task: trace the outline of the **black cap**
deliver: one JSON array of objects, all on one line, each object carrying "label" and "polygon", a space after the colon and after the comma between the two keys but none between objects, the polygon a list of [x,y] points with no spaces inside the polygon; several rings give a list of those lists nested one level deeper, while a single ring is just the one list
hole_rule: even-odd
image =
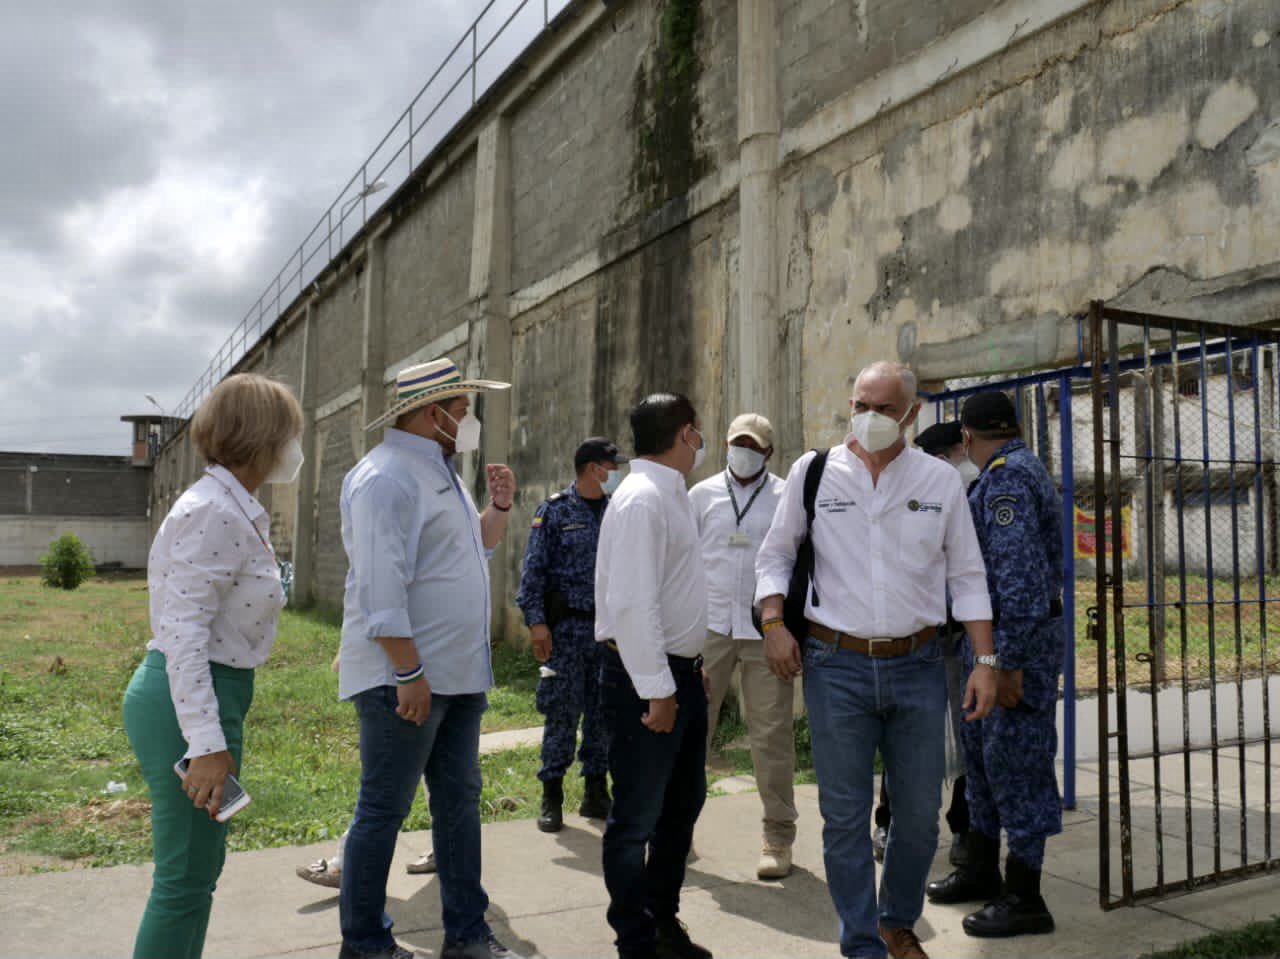
[{"label": "black cap", "polygon": [[937,455],[948,451],[957,446],[961,445],[963,441],[960,422],[956,420],[932,425],[917,435],[914,442],[917,447],[930,455]]},{"label": "black cap", "polygon": [[578,448],[574,457],[574,464],[575,470],[580,471],[585,465],[595,462],[612,462],[616,464],[623,464],[629,462],[629,457],[620,454],[616,445],[607,438],[598,436],[586,439]]},{"label": "black cap", "polygon": [[976,394],[967,399],[962,408],[960,421],[963,426],[981,431],[1013,429],[1018,426],[1016,409],[1007,394],[999,391],[989,391]]}]

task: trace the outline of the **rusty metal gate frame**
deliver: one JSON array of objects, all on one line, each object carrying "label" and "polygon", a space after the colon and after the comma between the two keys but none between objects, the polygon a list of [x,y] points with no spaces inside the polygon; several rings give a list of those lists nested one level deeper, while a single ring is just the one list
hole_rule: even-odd
[{"label": "rusty metal gate frame", "polygon": [[[1258,551],[1258,599],[1241,601],[1236,466],[1251,469],[1260,510],[1263,469],[1259,386],[1263,375],[1280,376],[1279,363],[1266,374],[1259,368],[1260,350],[1280,346],[1280,331],[1262,327],[1238,327],[1114,309],[1094,301],[1087,319],[1092,377],[1095,525],[1097,540],[1096,607],[1089,611],[1090,630],[1097,643],[1099,735],[1099,895],[1103,910],[1132,905],[1280,869],[1272,838],[1271,730],[1267,666],[1267,606],[1280,601],[1280,594],[1267,597],[1263,555]],[[1211,535],[1206,545],[1207,604],[1208,620],[1211,745],[1192,745],[1189,728],[1186,652],[1187,631],[1186,560],[1182,540],[1183,498],[1177,501],[1180,594],[1174,603],[1154,602],[1148,576],[1148,602],[1126,605],[1123,536],[1107,537],[1108,529],[1121,530],[1123,520],[1122,377],[1134,371],[1149,373],[1158,364],[1172,365],[1176,377],[1182,363],[1200,372],[1206,524],[1209,518],[1209,463],[1207,367],[1209,358],[1225,355],[1230,450],[1226,462],[1231,484],[1233,600],[1214,600]],[[1156,670],[1165,653],[1154,655],[1153,626],[1170,609],[1177,618],[1182,649],[1182,749],[1162,749],[1156,690],[1168,680]],[[1155,883],[1138,888],[1134,876],[1130,762],[1150,759],[1155,773]],[[1218,734],[1214,605],[1233,605],[1237,662],[1237,736],[1221,740]],[[1160,758],[1181,754],[1183,768],[1186,862],[1182,879],[1166,876]],[[1264,717],[1262,737],[1244,737],[1243,653],[1240,609],[1243,603],[1258,604]],[[1212,756],[1213,866],[1210,872],[1195,873],[1191,755],[1206,751]],[[1238,747],[1240,771],[1240,864],[1228,868],[1223,863],[1220,814],[1219,749]],[[1150,665],[1152,751],[1130,752],[1129,715],[1126,649],[1140,650],[1134,659]],[[1248,352],[1253,380],[1253,461],[1237,461],[1233,390],[1233,349]],[[1261,742],[1265,754],[1263,855],[1250,862],[1245,776],[1245,746]],[[1146,461],[1146,483],[1152,483],[1152,464],[1174,463],[1177,493],[1182,496],[1185,465],[1198,466],[1201,458],[1183,460],[1177,400],[1173,405],[1175,457],[1155,456],[1152,446],[1135,450],[1135,462]],[[1111,870],[1111,761],[1116,760],[1121,866],[1119,894],[1113,896]],[[1137,605],[1148,609],[1146,636],[1126,635],[1124,613]],[[1146,509],[1146,555],[1150,571],[1153,542],[1159,545],[1161,575],[1164,562],[1163,530],[1153,539],[1152,509]],[[1113,659],[1116,712],[1113,729],[1107,696],[1109,658]],[[1121,343],[1121,328],[1137,327],[1142,334]],[[1255,520],[1255,550],[1260,550],[1262,523]],[[1280,395],[1280,379],[1271,400]]]}]

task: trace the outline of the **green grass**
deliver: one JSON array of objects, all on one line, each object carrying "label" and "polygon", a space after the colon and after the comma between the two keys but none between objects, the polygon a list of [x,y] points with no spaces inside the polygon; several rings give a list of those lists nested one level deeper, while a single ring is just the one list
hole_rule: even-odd
[{"label": "green grass", "polygon": [[1144,959],[1263,959],[1280,956],[1280,915],[1267,920],[1252,923],[1238,930],[1213,934],[1198,940],[1185,943],[1171,950],[1151,954]]},{"label": "green grass", "polygon": [[[747,729],[737,700],[731,689],[723,702],[711,748],[711,760],[720,768],[726,765],[731,769],[733,775],[751,775],[754,771],[750,748],[746,743]],[[816,782],[814,771],[811,742],[807,715],[795,717],[793,728],[796,760],[795,781],[798,785]]]},{"label": "green grass", "polygon": [[[23,852],[99,865],[144,861],[150,857],[148,793],[122,727],[121,700],[131,675],[145,653],[148,630],[146,581],[138,576],[99,576],[75,591],[46,589],[34,575],[0,578],[0,851]],[[359,780],[357,726],[351,705],[337,700],[337,675],[329,668],[340,639],[340,621],[333,612],[286,610],[270,660],[256,672],[254,703],[246,727],[244,780],[255,802],[236,818],[228,846],[238,850],[322,840],[339,835],[349,819]],[[536,748],[484,757],[485,787],[481,808],[487,820],[535,816],[540,789]],[[538,668],[528,651],[501,646],[494,650],[494,669],[500,686],[492,691],[483,731],[541,725],[533,701]],[[407,828],[424,828],[428,823],[422,803],[417,803]],[[125,793],[105,793],[108,781],[125,782]],[[572,780],[568,793],[582,787]]]},{"label": "green grass", "polygon": [[[1186,575],[1186,605],[1179,604],[1183,583],[1176,577],[1166,577],[1163,594],[1150,597],[1162,608],[1165,624],[1163,677],[1155,674],[1154,654],[1156,611],[1150,607],[1146,579],[1127,579],[1124,586],[1124,613],[1126,682],[1130,687],[1182,681],[1184,665],[1188,683],[1204,682],[1215,674],[1220,682],[1280,670],[1280,577],[1267,577],[1259,587],[1257,578],[1242,577],[1238,591],[1242,603],[1235,605],[1236,586],[1232,579]],[[1094,690],[1098,687],[1097,644],[1089,639],[1087,610],[1098,603],[1093,579],[1077,579],[1075,628],[1078,691]],[[1114,688],[1116,669],[1114,618],[1110,615],[1113,596],[1108,592],[1107,687]],[[1261,644],[1264,633],[1268,637],[1265,661]]]}]

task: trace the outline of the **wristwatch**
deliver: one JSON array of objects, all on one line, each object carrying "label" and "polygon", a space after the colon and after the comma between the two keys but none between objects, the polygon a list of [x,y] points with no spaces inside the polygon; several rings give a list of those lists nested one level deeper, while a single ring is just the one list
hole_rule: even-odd
[{"label": "wristwatch", "polygon": [[987,666],[995,670],[1000,670],[1000,660],[998,654],[988,654],[975,656],[975,664]]}]

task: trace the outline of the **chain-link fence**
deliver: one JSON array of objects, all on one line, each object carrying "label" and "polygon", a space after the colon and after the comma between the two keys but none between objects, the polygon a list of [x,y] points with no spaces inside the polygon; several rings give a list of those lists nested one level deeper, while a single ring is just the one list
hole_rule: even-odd
[{"label": "chain-link fence", "polygon": [[[1257,675],[1280,668],[1280,642],[1262,650],[1268,615],[1280,625],[1280,478],[1275,470],[1280,439],[1277,394],[1277,346],[1254,338],[1234,339],[1168,330],[1133,343],[1115,378],[1116,402],[1111,403],[1109,376],[1097,419],[1089,364],[1011,379],[953,382],[933,398],[931,415],[939,420],[956,419],[965,398],[984,389],[1003,389],[1016,399],[1024,438],[1049,469],[1070,508],[1064,510],[1064,558],[1074,586],[1075,632],[1074,692],[1084,694],[1099,690],[1097,656],[1090,628],[1090,610],[1096,606],[1096,564],[1100,531],[1109,554],[1117,534],[1120,540],[1130,683],[1140,676],[1156,686],[1175,681],[1203,684],[1215,676]],[[1119,467],[1117,500],[1100,526],[1096,511],[1094,448],[1095,430],[1109,443],[1113,410],[1118,419]]]}]

